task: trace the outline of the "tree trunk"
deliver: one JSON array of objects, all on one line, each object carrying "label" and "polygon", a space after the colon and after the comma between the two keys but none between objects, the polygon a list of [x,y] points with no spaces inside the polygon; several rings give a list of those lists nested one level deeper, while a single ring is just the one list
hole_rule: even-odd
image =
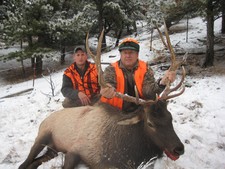
[{"label": "tree trunk", "polygon": [[207,21],[207,42],[206,55],[205,60],[202,66],[205,67],[213,66],[214,58],[214,20],[213,9],[213,5],[212,1],[214,0],[208,0],[207,3],[207,7],[206,11],[207,15],[206,19]]},{"label": "tree trunk", "polygon": [[116,48],[119,44],[119,40],[121,37],[123,29],[122,28],[118,31],[120,32],[118,33],[116,42],[115,46]]},{"label": "tree trunk", "polygon": [[221,33],[224,34],[225,34],[225,1],[223,0],[221,2],[222,16],[222,24]]},{"label": "tree trunk", "polygon": [[43,61],[42,63],[42,58],[40,57],[36,57],[36,74],[39,75],[42,73],[42,65]]},{"label": "tree trunk", "polygon": [[27,36],[28,45],[30,48],[33,47],[32,36]]},{"label": "tree trunk", "polygon": [[62,66],[65,62],[65,50],[66,50],[65,46],[62,46],[61,49],[61,64]]},{"label": "tree trunk", "polygon": [[20,47],[22,50],[23,46],[23,39],[20,39]]},{"label": "tree trunk", "polygon": [[167,18],[165,21],[166,25],[168,29],[172,26],[172,22],[171,19]]},{"label": "tree trunk", "polygon": [[31,64],[33,69],[35,69],[36,74],[40,75],[42,72],[42,66],[43,64],[42,57],[38,57],[38,56],[34,58],[31,58]]},{"label": "tree trunk", "polygon": [[137,30],[136,21],[133,21],[134,32],[138,33],[137,32]]},{"label": "tree trunk", "polygon": [[186,43],[188,43],[188,38],[189,26],[189,17],[187,15],[187,24],[186,22],[187,26],[187,28],[186,31],[187,29],[186,34]]},{"label": "tree trunk", "polygon": [[131,29],[130,31],[130,26],[128,25],[126,25],[127,31],[127,35],[131,35],[132,33]]},{"label": "tree trunk", "polygon": [[[98,13],[99,11],[98,20],[99,35],[98,38],[99,38],[103,28],[104,28],[103,13],[103,3],[105,3],[101,0],[95,0],[95,3],[97,7]],[[103,50],[106,49],[106,41],[105,34],[104,32],[102,43],[102,48]]]},{"label": "tree trunk", "polygon": [[26,76],[26,74],[23,60],[24,59],[20,58],[21,60],[20,59],[21,63],[22,72],[24,79]]},{"label": "tree trunk", "polygon": [[31,68],[34,68],[35,66],[35,60],[32,56],[31,58]]},{"label": "tree trunk", "polygon": [[[24,78],[26,77],[24,64],[23,59],[24,58],[20,58],[22,71],[22,74]],[[22,50],[23,46],[23,40],[21,38],[20,43],[20,47]]]}]

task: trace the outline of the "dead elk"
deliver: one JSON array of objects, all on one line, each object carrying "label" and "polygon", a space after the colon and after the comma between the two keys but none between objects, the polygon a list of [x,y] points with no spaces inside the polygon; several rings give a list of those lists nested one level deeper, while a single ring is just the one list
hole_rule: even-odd
[{"label": "dead elk", "polygon": [[[174,160],[184,153],[184,147],[174,131],[172,123],[172,117],[170,113],[167,109],[165,101],[158,101],[157,103],[147,107],[147,105],[140,109],[140,121],[131,125],[117,125],[125,116],[117,109],[109,105],[101,103],[94,106],[90,106],[64,109],[57,112],[53,113],[42,122],[40,126],[38,135],[27,159],[21,165],[18,169],[32,169],[36,168],[44,162],[54,158],[59,151],[65,153],[64,169],[72,169],[79,164],[82,163],[93,169],[98,169],[115,168],[122,169],[137,168],[143,161],[147,161],[156,156],[161,157],[164,150],[170,158]],[[42,156],[37,158],[38,155],[46,145],[47,147],[47,152]]]}]

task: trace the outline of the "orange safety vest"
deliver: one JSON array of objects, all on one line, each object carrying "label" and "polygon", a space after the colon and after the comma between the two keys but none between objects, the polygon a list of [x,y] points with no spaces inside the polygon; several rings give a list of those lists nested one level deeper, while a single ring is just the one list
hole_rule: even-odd
[{"label": "orange safety vest", "polygon": [[[134,75],[134,80],[140,97],[143,98],[142,87],[142,86],[144,79],[145,74],[147,71],[147,64],[143,61],[139,60],[138,64],[138,68],[135,70]],[[116,62],[111,65],[115,68],[116,80],[117,84],[116,89],[116,91],[121,93],[124,94],[125,88],[125,82],[124,75],[122,70],[119,66],[119,62],[118,61]],[[101,99],[101,101],[107,103],[111,105],[120,108],[118,109],[122,109],[123,104],[123,100],[120,98],[116,97],[109,99],[102,96]]]},{"label": "orange safety vest", "polygon": [[81,77],[76,69],[74,64],[70,65],[64,72],[65,75],[70,78],[73,84],[73,88],[80,91],[84,92],[90,99],[93,94],[99,93],[100,89],[100,88],[98,84],[98,75],[96,67],[96,65],[89,62],[88,61],[89,65],[83,77]]}]

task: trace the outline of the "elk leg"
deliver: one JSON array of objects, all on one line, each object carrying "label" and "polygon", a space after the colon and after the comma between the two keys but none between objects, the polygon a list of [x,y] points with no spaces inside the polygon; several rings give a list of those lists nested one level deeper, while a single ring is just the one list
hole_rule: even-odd
[{"label": "elk leg", "polygon": [[79,155],[74,153],[73,153],[70,152],[66,153],[65,157],[65,161],[63,169],[73,169],[80,163],[81,159]]},{"label": "elk leg", "polygon": [[35,159],[35,160],[29,167],[29,169],[35,169],[39,167],[37,166],[39,166],[44,162],[46,162],[52,159],[57,156],[58,156],[57,152],[56,152],[53,150],[49,148],[48,148],[46,153],[39,157]]},{"label": "elk leg", "polygon": [[20,165],[19,169],[27,169],[30,164],[32,164],[32,163],[37,155],[43,150],[44,146],[39,144],[35,143],[32,148],[29,155],[25,161]]},{"label": "elk leg", "polygon": [[36,138],[34,145],[33,145],[27,158],[19,167],[19,169],[27,169],[29,165],[31,165],[37,156],[43,149],[49,140],[50,136],[51,135],[47,135],[43,137]]}]

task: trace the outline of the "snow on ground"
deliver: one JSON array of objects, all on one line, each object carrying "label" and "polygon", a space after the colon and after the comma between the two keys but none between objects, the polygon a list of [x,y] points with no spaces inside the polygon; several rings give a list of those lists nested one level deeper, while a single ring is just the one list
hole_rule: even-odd
[{"label": "snow on ground", "polygon": [[[185,146],[185,154],[176,161],[172,161],[165,156],[156,162],[155,169],[162,169],[225,169],[225,163],[224,159],[225,155],[225,90],[224,86],[225,82],[225,72],[223,69],[220,74],[212,73],[202,75],[192,76],[187,75],[185,82],[187,85],[185,93],[177,98],[171,99],[168,108],[172,112],[174,128],[181,140]],[[33,82],[32,80],[16,84],[1,85],[4,81],[0,81],[0,147],[0,169],[12,169],[17,168],[24,161],[27,156],[37,134],[38,127],[42,120],[54,111],[62,109],[61,105],[63,97],[60,92],[63,70],[61,70],[52,74],[51,77],[55,85],[54,98],[48,81],[50,77],[36,79],[33,90],[17,96],[8,98],[1,98],[3,97],[32,87]],[[170,36],[173,45],[178,43],[180,50],[187,51],[204,48],[202,42],[196,39],[205,39],[205,25],[200,18],[190,19],[189,41],[186,43],[186,35],[184,30],[186,21],[182,21],[172,29],[180,29],[179,33],[173,34]],[[149,45],[150,33],[143,29],[140,29],[140,32],[136,38],[140,41],[141,49],[140,54],[140,58],[147,61],[153,59],[153,55],[149,50]],[[117,49],[116,49],[102,55],[102,62],[112,62],[118,59],[119,54]],[[40,168],[60,168],[63,160],[61,155],[58,158],[44,164]],[[220,30],[220,19],[215,22],[215,32],[216,36]],[[154,66],[156,80],[163,72],[159,70],[157,66]],[[155,40],[156,48],[159,41]],[[217,67],[210,68],[211,72]],[[83,165],[78,168],[85,168]],[[156,31],[153,36],[157,36]],[[220,63],[215,61],[215,65]],[[147,166],[142,168],[148,168]]]}]

